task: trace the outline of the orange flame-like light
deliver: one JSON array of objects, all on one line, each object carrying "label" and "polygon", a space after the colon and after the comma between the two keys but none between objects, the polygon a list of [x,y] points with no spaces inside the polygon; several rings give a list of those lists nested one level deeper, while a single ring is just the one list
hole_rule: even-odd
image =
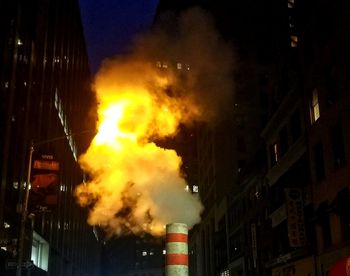
[{"label": "orange flame-like light", "polygon": [[[146,232],[156,235],[163,234],[165,224],[176,221],[184,222],[190,227],[199,221],[199,217],[202,206],[198,198],[185,191],[186,184],[180,173],[181,159],[174,150],[164,149],[157,146],[151,139],[175,135],[179,124],[184,120],[188,118],[188,114],[184,114],[184,104],[189,111],[189,102],[159,92],[159,87],[164,87],[166,81],[155,73],[153,81],[158,83],[152,86],[154,90],[141,82],[125,85],[115,85],[115,79],[103,76],[102,81],[95,83],[99,101],[98,110],[98,132],[86,153],[80,157],[80,163],[83,169],[88,172],[91,180],[78,186],[76,193],[79,203],[84,206],[89,206],[90,210],[88,222],[93,225],[101,225],[109,234],[122,235],[126,230],[135,233]],[[191,110],[199,110],[193,106]]]}]

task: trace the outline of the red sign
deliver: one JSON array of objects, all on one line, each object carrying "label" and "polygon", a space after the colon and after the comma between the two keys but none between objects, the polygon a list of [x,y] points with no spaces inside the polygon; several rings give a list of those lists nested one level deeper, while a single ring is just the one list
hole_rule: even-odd
[{"label": "red sign", "polygon": [[58,188],[59,179],[58,181],[59,162],[55,161],[52,155],[41,155],[41,159],[35,159],[32,168],[33,168],[31,178],[31,203],[33,208],[35,209],[39,207],[52,207],[57,204]]},{"label": "red sign", "polygon": [[48,170],[58,171],[59,169],[59,162],[51,160],[34,160],[33,168],[35,169]]},{"label": "red sign", "polygon": [[337,262],[330,270],[328,275],[331,276],[350,276],[350,257],[345,257]]}]

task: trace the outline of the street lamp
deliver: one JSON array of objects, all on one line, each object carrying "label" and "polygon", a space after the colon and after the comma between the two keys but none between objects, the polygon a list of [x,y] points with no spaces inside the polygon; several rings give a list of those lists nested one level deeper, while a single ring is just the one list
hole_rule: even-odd
[{"label": "street lamp", "polygon": [[25,234],[26,223],[28,215],[28,207],[30,188],[31,171],[34,147],[44,144],[68,138],[69,137],[83,134],[95,131],[93,130],[86,130],[79,132],[57,137],[50,139],[41,141],[35,144],[32,139],[29,150],[27,177],[26,182],[24,199],[21,208],[21,220],[19,237],[18,248],[18,255],[16,271],[16,276],[21,276],[22,272],[23,254]]}]

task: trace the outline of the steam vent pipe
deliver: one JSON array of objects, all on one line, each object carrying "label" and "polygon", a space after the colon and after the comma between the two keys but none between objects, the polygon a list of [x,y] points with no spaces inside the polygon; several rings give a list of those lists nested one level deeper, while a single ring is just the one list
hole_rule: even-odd
[{"label": "steam vent pipe", "polygon": [[166,225],[166,267],[165,271],[167,276],[188,276],[188,229],[186,224],[182,223],[174,223]]}]

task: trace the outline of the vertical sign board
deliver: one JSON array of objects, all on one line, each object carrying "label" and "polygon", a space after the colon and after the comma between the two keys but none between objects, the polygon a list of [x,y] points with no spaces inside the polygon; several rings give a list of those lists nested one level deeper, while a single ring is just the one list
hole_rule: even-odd
[{"label": "vertical sign board", "polygon": [[289,239],[289,243],[291,247],[302,247],[306,245],[306,235],[304,219],[303,205],[302,194],[302,190],[297,188],[286,188],[285,191],[286,200],[287,218],[288,235]]},{"label": "vertical sign board", "polygon": [[31,186],[31,203],[33,209],[42,207],[51,208],[57,205],[58,184],[59,162],[55,161],[52,155],[41,155],[40,158],[35,158],[32,165]]}]

